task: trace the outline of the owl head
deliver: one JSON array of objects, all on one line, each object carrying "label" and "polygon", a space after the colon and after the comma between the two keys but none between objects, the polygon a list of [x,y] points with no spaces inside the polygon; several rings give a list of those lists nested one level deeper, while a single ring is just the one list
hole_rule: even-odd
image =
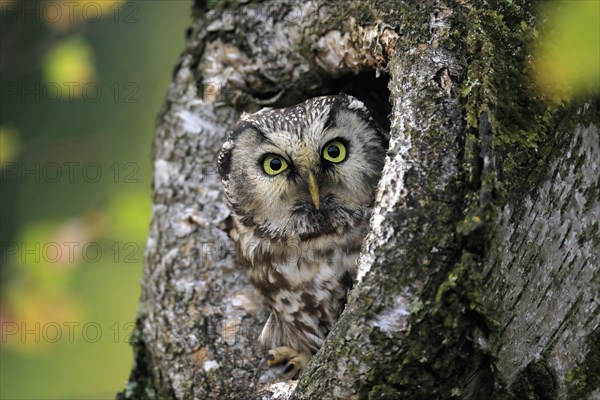
[{"label": "owl head", "polygon": [[218,159],[218,167],[229,203],[238,223],[253,228],[256,233],[271,240],[295,238],[305,240],[328,234],[339,234],[352,229],[358,220],[368,219],[383,165],[387,144],[386,136],[378,130],[363,103],[350,95],[341,94],[333,96],[316,97],[294,106],[281,109],[265,109],[253,114],[244,114],[231,130]]}]

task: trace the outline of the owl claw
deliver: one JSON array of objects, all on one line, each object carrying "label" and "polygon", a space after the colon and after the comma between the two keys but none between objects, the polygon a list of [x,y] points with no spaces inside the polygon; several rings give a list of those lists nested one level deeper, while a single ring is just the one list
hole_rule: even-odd
[{"label": "owl claw", "polygon": [[308,362],[310,358],[309,354],[298,351],[286,346],[282,346],[269,350],[266,359],[267,359],[267,363],[270,367],[284,363],[287,363],[283,373],[287,378],[295,378]]}]

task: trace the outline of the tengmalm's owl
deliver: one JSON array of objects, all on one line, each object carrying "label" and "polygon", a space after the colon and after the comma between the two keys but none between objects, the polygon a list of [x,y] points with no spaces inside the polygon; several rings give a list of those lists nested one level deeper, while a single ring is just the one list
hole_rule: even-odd
[{"label": "tengmalm's owl", "polygon": [[267,359],[270,366],[286,362],[285,375],[296,376],[309,359],[320,347],[342,311],[356,275],[356,266],[362,242],[367,232],[377,184],[381,174],[387,143],[385,135],[377,129],[363,103],[348,94],[313,98],[292,107],[281,109],[265,109],[253,114],[243,114],[240,120],[232,129],[219,157],[218,164],[235,226],[231,235],[236,244],[237,256],[248,268],[250,280],[260,292],[271,312],[260,336],[261,343],[270,349]]}]

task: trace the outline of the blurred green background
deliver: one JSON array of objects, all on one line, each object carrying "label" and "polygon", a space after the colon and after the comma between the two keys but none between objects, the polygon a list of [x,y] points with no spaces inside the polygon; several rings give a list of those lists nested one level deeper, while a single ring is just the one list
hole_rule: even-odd
[{"label": "blurred green background", "polygon": [[126,381],[134,360],[128,342],[135,319],[145,242],[150,219],[151,149],[155,118],[163,102],[173,68],[184,45],[184,33],[191,20],[191,0],[113,1],[0,1],[0,73],[2,80],[0,98],[1,224],[0,313],[2,340],[0,344],[0,399],[113,399]]}]

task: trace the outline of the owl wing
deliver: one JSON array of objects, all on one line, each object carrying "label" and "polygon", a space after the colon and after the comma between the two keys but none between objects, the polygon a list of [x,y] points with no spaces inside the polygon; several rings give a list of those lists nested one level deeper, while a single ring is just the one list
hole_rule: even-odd
[{"label": "owl wing", "polygon": [[240,262],[244,267],[249,267],[249,261],[245,256],[244,258],[240,248],[241,245],[240,240],[240,231],[238,227],[238,223],[236,221],[234,214],[231,214],[227,221],[226,230],[228,236],[235,246],[236,261]]}]

